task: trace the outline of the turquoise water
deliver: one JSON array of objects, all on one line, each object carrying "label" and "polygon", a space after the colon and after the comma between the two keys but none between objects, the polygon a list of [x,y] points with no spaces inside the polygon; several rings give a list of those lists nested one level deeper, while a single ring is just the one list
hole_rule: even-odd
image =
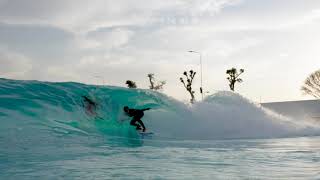
[{"label": "turquoise water", "polygon": [[[19,81],[0,79],[0,179],[181,179],[320,179],[320,147],[319,126],[301,121],[289,119],[277,115],[256,105],[240,95],[228,92],[220,92],[207,98],[191,107],[165,95],[147,90],[137,90],[108,86],[100,87],[74,83],[52,83],[33,81]],[[149,131],[155,132],[152,137],[140,137],[133,128],[129,126],[129,118],[123,115],[122,108],[125,104],[135,108],[152,107],[151,111],[146,112],[143,119]],[[86,113],[83,107],[82,95],[88,96],[99,104],[97,112],[99,118]]]}]

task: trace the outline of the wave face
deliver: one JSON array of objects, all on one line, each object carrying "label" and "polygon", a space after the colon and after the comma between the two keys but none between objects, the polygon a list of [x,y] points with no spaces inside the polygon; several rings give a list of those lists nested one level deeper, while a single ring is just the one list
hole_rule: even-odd
[{"label": "wave face", "polygon": [[[96,136],[134,138],[138,136],[134,128],[129,125],[130,119],[123,114],[122,106],[128,106],[132,108],[153,108],[149,111],[146,111],[143,120],[147,128],[155,133],[152,139],[195,140],[225,139],[234,138],[268,138],[313,135],[319,135],[318,127],[296,120],[291,120],[277,116],[251,102],[247,99],[237,94],[229,92],[220,92],[208,97],[203,101],[190,106],[160,93],[149,90],[131,89],[109,86],[95,86],[76,83],[54,83],[34,81],[23,81],[0,79],[0,137],[7,143],[20,139],[27,138],[32,139],[33,144],[41,140],[68,134],[74,136]],[[97,112],[98,118],[87,113],[84,107],[84,102],[82,96],[87,96],[98,104]]]}]

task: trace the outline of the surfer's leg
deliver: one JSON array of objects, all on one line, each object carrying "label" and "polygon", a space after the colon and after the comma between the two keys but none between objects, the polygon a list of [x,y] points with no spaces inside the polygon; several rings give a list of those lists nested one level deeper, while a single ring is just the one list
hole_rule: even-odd
[{"label": "surfer's leg", "polygon": [[141,125],[140,128],[142,126],[143,129],[142,129],[144,133],[146,129],[143,122],[142,123],[141,119],[144,115],[143,111],[142,111],[133,118],[136,119],[136,123],[137,122]]},{"label": "surfer's leg", "polygon": [[138,119],[137,122],[142,126],[143,130],[144,132],[146,128],[145,129],[144,123],[140,120],[142,119]]},{"label": "surfer's leg", "polygon": [[136,123],[137,121],[138,120],[134,118],[130,121],[130,125],[137,127],[136,128],[136,130],[140,130],[141,129],[140,125]]}]

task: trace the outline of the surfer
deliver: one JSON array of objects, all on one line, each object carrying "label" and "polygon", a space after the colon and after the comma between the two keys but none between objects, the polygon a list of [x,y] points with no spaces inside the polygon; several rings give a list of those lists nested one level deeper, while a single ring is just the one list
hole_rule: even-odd
[{"label": "surfer", "polygon": [[131,109],[127,106],[126,105],[123,109],[126,114],[130,117],[133,117],[131,121],[130,120],[130,125],[135,126],[136,128],[136,130],[142,130],[144,133],[146,129],[143,122],[142,123],[141,119],[144,115],[144,111],[149,110],[152,108],[138,109]]},{"label": "surfer", "polygon": [[86,113],[92,116],[97,116],[96,110],[97,106],[97,105],[94,101],[90,99],[86,96],[81,96],[83,97],[84,107],[86,111]]}]

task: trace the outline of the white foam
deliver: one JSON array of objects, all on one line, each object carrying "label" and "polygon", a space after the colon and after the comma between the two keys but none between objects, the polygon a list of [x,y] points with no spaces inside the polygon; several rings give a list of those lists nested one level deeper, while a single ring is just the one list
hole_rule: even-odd
[{"label": "white foam", "polygon": [[297,120],[292,120],[274,113],[269,110],[263,108],[238,94],[230,92],[223,91],[206,98],[203,102],[195,103],[192,107],[179,102],[175,102],[172,108],[156,110],[146,113],[145,121],[148,127],[159,134],[164,137],[183,139],[217,139],[240,138],[268,138],[285,137],[307,135],[313,135],[320,131],[316,126],[312,126],[301,121]]}]

